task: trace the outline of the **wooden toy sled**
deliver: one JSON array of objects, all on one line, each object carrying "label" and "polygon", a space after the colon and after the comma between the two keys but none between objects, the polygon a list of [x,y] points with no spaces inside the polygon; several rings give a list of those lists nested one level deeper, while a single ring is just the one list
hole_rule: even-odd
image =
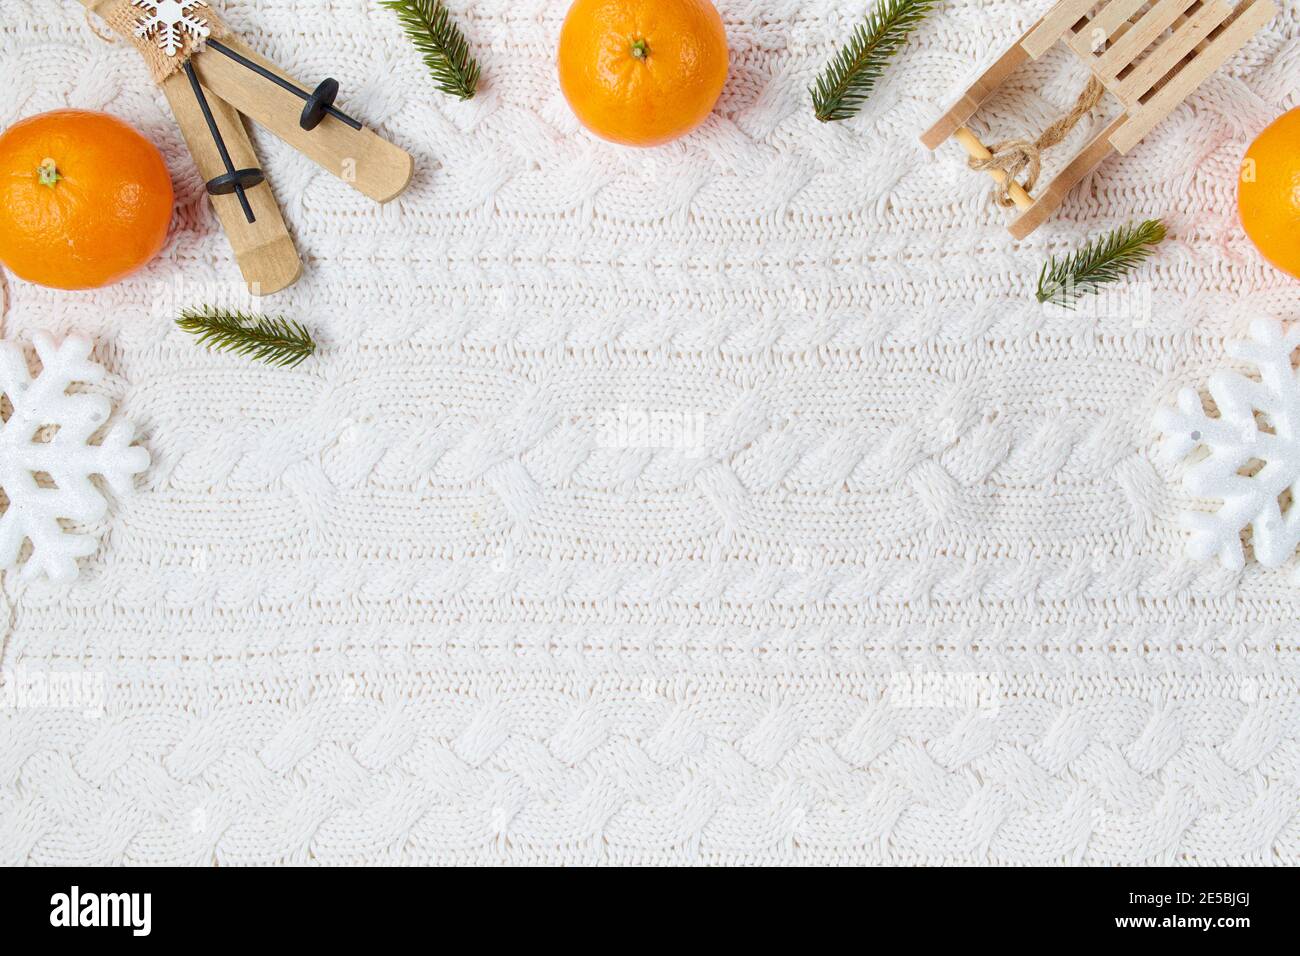
[{"label": "wooden toy sled", "polygon": [[[954,137],[970,155],[972,167],[985,170],[995,179],[1000,200],[1020,211],[1008,229],[1017,240],[1030,234],[1060,206],[1069,191],[1113,152],[1125,154],[1249,40],[1277,13],[1273,0],[1105,0],[1061,0],[965,92],[956,103],[921,139],[932,150]],[[1088,66],[1092,79],[1072,113],[1056,123],[1036,141],[1016,140],[988,148],[964,125],[1013,72],[1030,60],[1035,60],[1062,41]],[[1060,141],[1106,92],[1118,99],[1125,111],[1071,157],[1064,167],[1036,196],[1031,193],[1037,177],[1039,151]],[[1031,170],[1023,185],[1016,176],[1027,169]]]}]

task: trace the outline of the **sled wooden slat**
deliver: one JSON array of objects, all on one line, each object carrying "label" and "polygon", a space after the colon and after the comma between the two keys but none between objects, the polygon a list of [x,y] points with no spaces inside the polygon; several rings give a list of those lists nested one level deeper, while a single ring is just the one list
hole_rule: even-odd
[{"label": "sled wooden slat", "polygon": [[1146,4],[1149,0],[1111,0],[1090,20],[1087,30],[1097,36],[1104,34],[1104,38],[1109,40],[1121,26],[1131,23],[1133,18]]},{"label": "sled wooden slat", "polygon": [[[1116,94],[1126,106],[1133,106],[1204,40],[1231,14],[1232,8],[1222,0],[1214,0],[1203,5],[1190,17],[1181,22],[1173,33],[1153,48],[1131,73],[1119,82],[1115,90]],[[1188,63],[1186,68],[1195,68],[1198,64],[1193,61]]]},{"label": "sled wooden slat", "polygon": [[1054,45],[1095,6],[1096,0],[1062,0],[1049,11],[1030,34],[1024,38],[1021,44],[1032,59],[1038,59]]},{"label": "sled wooden slat", "polygon": [[1126,34],[1111,45],[1098,59],[1093,68],[1096,75],[1114,92],[1114,83],[1119,73],[1132,63],[1137,56],[1159,38],[1196,0],[1159,0],[1133,26]]},{"label": "sled wooden slat", "polygon": [[1147,0],[1112,0],[1077,33],[1072,33],[1068,39],[1069,45],[1080,58],[1086,61],[1104,50],[1107,43],[1122,26],[1130,22],[1130,18],[1140,10]]},{"label": "sled wooden slat", "polygon": [[1138,110],[1130,114],[1128,121],[1113,135],[1111,142],[1119,153],[1126,153],[1231,56],[1249,41],[1277,12],[1272,0],[1256,0],[1248,4],[1244,1],[1238,5],[1239,12],[1225,28],[1170,80],[1144,102]]}]

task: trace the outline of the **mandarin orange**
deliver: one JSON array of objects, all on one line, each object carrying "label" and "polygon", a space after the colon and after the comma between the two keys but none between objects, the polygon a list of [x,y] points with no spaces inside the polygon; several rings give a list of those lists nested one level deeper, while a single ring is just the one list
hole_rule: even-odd
[{"label": "mandarin orange", "polygon": [[21,278],[41,285],[70,290],[96,288],[122,279],[152,259],[164,244],[172,215],[173,193],[168,171],[158,149],[129,125],[107,114],[71,109],[49,112],[20,121],[0,135],[0,262]]},{"label": "mandarin orange", "polygon": [[558,62],[561,89],[578,119],[595,134],[618,144],[646,147],[662,144],[687,134],[703,122],[717,102],[728,72],[728,49],[723,21],[709,0],[577,0],[568,12],[560,36]]},{"label": "mandarin orange", "polygon": [[1276,267],[1300,279],[1300,106],[1284,114],[1259,134],[1245,155],[1238,189],[1238,206],[1240,218],[1246,233],[1264,257]]}]

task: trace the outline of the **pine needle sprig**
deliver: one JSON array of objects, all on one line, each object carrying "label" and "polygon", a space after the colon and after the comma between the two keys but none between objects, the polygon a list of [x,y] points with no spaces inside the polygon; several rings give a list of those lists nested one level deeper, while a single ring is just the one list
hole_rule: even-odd
[{"label": "pine needle sprig", "polygon": [[810,89],[817,119],[823,122],[841,121],[855,115],[874,88],[891,59],[905,44],[911,33],[941,0],[879,0],[864,23],[858,26],[845,46],[828,65],[814,87]]},{"label": "pine needle sprig", "polygon": [[481,67],[472,56],[467,42],[441,0],[381,0],[381,5],[395,12],[405,32],[420,53],[438,88],[446,94],[467,100],[475,95]]},{"label": "pine needle sprig", "polygon": [[1148,220],[1136,225],[1131,224],[1091,241],[1083,248],[1060,260],[1053,256],[1044,265],[1039,276],[1036,299],[1041,303],[1050,302],[1071,309],[1082,295],[1095,292],[1100,285],[1117,281],[1148,258],[1154,252],[1154,246],[1166,238],[1166,228],[1160,220]]},{"label": "pine needle sprig", "polygon": [[197,335],[199,343],[210,349],[234,352],[277,367],[294,367],[314,353],[316,345],[307,329],[300,324],[281,317],[273,318],[205,307],[185,310],[176,323],[182,330]]}]

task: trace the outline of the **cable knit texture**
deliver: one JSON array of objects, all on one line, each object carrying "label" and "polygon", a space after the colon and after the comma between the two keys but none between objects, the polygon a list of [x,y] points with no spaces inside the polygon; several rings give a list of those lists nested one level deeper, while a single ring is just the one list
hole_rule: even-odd
[{"label": "cable knit texture", "polygon": [[[61,294],[5,278],[4,336],[29,345],[35,330],[90,335],[110,376],[97,385],[140,430],[154,460],[135,495],[115,502],[73,586],[3,580],[4,690],[0,695],[0,863],[541,862],[644,863],[1300,863],[1300,595],[1286,567],[1232,570],[1186,558],[1181,468],[1158,459],[1152,413],[1207,377],[1256,314],[1300,319],[1300,285],[1262,263],[1235,221],[1236,167],[1251,137],[1300,98],[1300,16],[1294,4],[1128,156],[1106,162],[1028,242],[1012,242],[988,186],[951,143],[931,156],[917,138],[964,82],[1021,34],[1047,1],[949,0],[921,27],[856,119],[826,126],[813,119],[807,87],[868,6],[864,0],[718,0],[732,47],[732,72],[716,114],[688,140],[647,152],[608,146],[581,130],[559,95],[553,60],[564,0],[455,0],[449,4],[484,66],[480,95],[464,104],[439,95],[392,16],[368,0],[231,0],[218,6],[230,28],[309,84],[336,76],[342,105],[415,154],[418,173],[408,193],[378,208],[267,135],[255,134],[264,166],[307,264],[303,280],[260,306],[309,323],[322,347],[303,367],[282,371],[203,351],[171,322],[185,306],[249,302],[166,104],[133,49],[95,38],[74,0],[0,0],[0,124],[64,105],[112,111],[162,147],[177,186],[177,220],[165,254],[134,279],[95,294]],[[1163,216],[1172,236],[1131,284],[1074,312],[1038,306],[1032,293],[1041,262],[1119,224]],[[1068,58],[1051,56],[1019,73],[979,120],[982,138],[1034,136],[1073,102],[1086,77]],[[1105,117],[1101,110],[1047,155],[1046,177]]]}]

